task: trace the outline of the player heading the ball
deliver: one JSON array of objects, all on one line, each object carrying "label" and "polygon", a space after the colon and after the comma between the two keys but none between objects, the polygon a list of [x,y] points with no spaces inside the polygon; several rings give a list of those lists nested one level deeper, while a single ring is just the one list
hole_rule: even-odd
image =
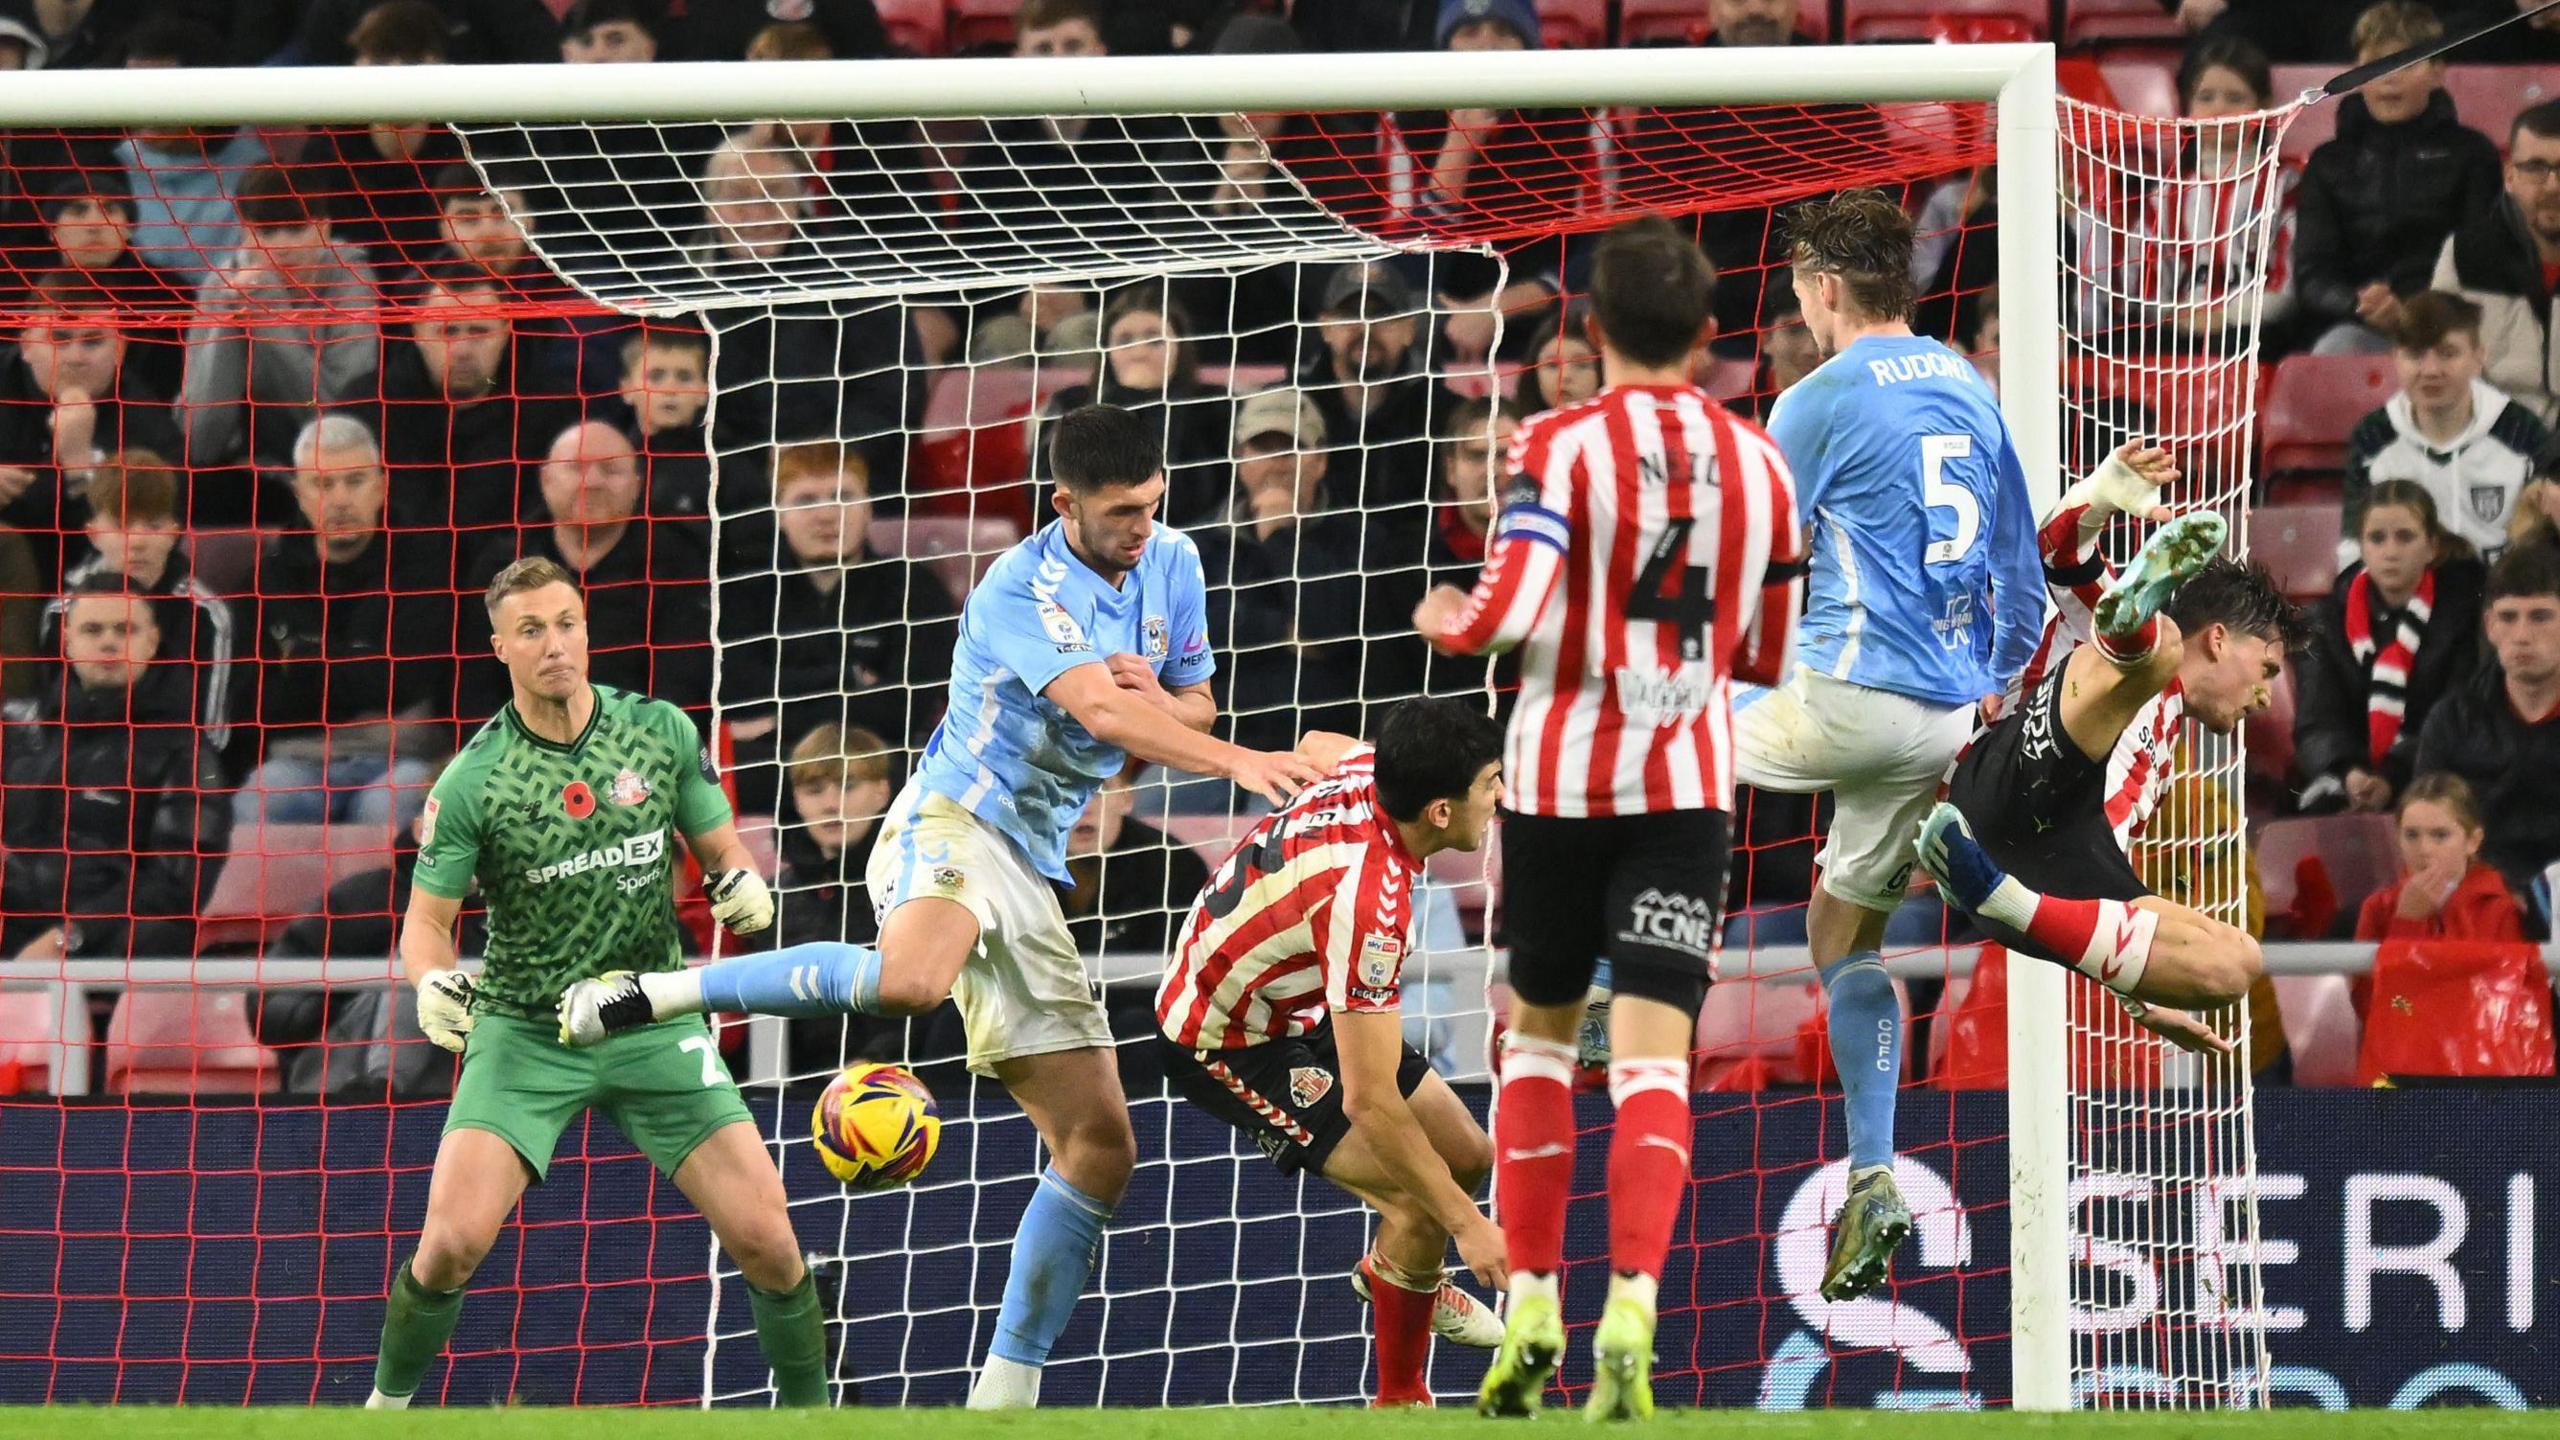
[{"label": "player heading the ball", "polygon": [[1187,917],[1156,1001],[1168,1079],[1187,1099],[1253,1138],[1283,1172],[1320,1174],[1379,1210],[1377,1236],[1353,1275],[1355,1288],[1376,1306],[1377,1406],[1431,1403],[1424,1374],[1429,1334],[1488,1348],[1502,1331],[1489,1307],[1445,1278],[1442,1259],[1451,1240],[1474,1275],[1499,1291],[1508,1277],[1503,1237],[1472,1199],[1491,1168],[1491,1143],[1463,1104],[1401,1034],[1402,967],[1420,942],[1415,887],[1433,853],[1478,850],[1501,797],[1501,729],[1475,700],[1415,697],[1387,710],[1375,746],[1317,731],[1297,748],[1328,775],[1255,824],[1217,868]]},{"label": "player heading the ball", "polygon": [[1806,918],[1810,956],[1826,994],[1829,1041],[1843,1090],[1851,1178],[1820,1292],[1831,1300],[1851,1299],[1881,1280],[1912,1219],[1892,1177],[1894,1105],[1902,1068],[1902,1009],[1879,953],[1887,922],[1902,901],[1913,866],[1910,847],[1950,765],[1974,729],[1977,702],[2000,693],[2033,653],[2045,605],[2031,501],[2013,440],[1990,387],[1962,354],[1911,330],[1913,222],[1898,205],[1871,189],[1797,205],[1785,223],[1793,289],[1823,363],[1780,396],[1768,426],[1793,471],[1810,553],[1805,614],[1796,639],[1797,666],[1778,688],[1736,696],[1737,777],[1754,787],[1792,793],[1833,792],[1835,804]]},{"label": "player heading the ball", "polygon": [[[2061,620],[2089,637],[2058,664],[2033,672],[2016,705],[1969,746],[1949,781],[1949,797],[1925,823],[1915,853],[1949,900],[2012,950],[2070,966],[2119,995],[2138,1024],[2192,1051],[2224,1052],[2232,1047],[2216,1031],[2177,1007],[2219,1007],[2241,999],[2264,969],[2259,945],[2246,931],[2155,895],[2134,873],[2124,848],[2148,819],[2166,786],[2184,719],[2226,736],[2267,704],[2285,652],[2308,637],[2304,621],[2263,566],[2217,555],[2227,528],[2219,514],[2192,512],[2162,525],[2120,575],[2110,577],[2079,512],[2068,506],[2045,527],[2049,571],[2063,590]],[[2159,452],[2129,449],[2119,456],[2152,467]]]},{"label": "player heading the ball", "polygon": [[[502,569],[485,592],[494,652],[509,672],[512,696],[436,781],[419,823],[420,854],[398,946],[402,966],[418,991],[420,1027],[431,1041],[465,1056],[432,1172],[423,1232],[392,1280],[369,1408],[405,1408],[457,1323],[466,1285],[528,1184],[543,1179],[561,1132],[589,1107],[602,1108],[700,1211],[746,1278],[757,1334],[785,1405],[824,1406],[830,1397],[821,1307],[789,1218],[779,1174],[703,1020],[689,1016],[641,1026],[589,1050],[562,1046],[550,1014],[564,989],[601,971],[680,972],[672,870],[679,837],[703,866],[716,918],[742,936],[772,923],[773,898],[752,867],[696,725],[674,704],[590,683],[586,605],[570,574],[549,559],[529,556]],[[477,977],[458,971],[454,923],[476,878],[489,918],[486,956]]]},{"label": "player heading the ball", "polygon": [[1054,520],[1001,556],[964,603],[946,713],[882,825],[866,881],[883,921],[878,949],[822,942],[680,972],[610,977],[573,986],[559,1004],[560,1032],[571,1044],[593,1044],[630,1027],[710,1010],[795,1016],[924,1014],[954,996],[966,1025],[969,1069],[1002,1082],[1030,1117],[1053,1157],[1021,1221],[991,1352],[969,1396],[974,1409],[1036,1405],[1042,1366],[1071,1316],[1136,1156],[1105,1012],[1092,990],[1059,902],[1069,832],[1098,787],[1132,758],[1226,779],[1279,804],[1323,772],[1297,754],[1249,751],[1207,735],[1216,718],[1202,567],[1191,541],[1154,519],[1166,487],[1161,450],[1150,425],[1124,409],[1093,404],[1065,415],[1053,431]]},{"label": "player heading the ball", "polygon": [[1596,1334],[1591,1415],[1613,1419],[1649,1415],[1656,1287],[1689,1175],[1691,1043],[1722,935],[1733,787],[1732,679],[1774,683],[1782,674],[1804,570],[1792,480],[1776,445],[1689,382],[1696,351],[1711,339],[1714,271],[1694,243],[1658,219],[1613,228],[1596,247],[1589,336],[1600,352],[1604,389],[1592,399],[1531,418],[1517,430],[1488,558],[1472,596],[1442,586],[1416,608],[1415,626],[1435,646],[1466,654],[1519,646],[1521,683],[1504,754],[1510,802],[1503,820],[1503,924],[1515,1003],[1502,1055],[1495,1173],[1512,1274],[1506,1335],[1478,1399],[1486,1414],[1531,1413],[1565,1343],[1558,1284],[1575,1140],[1572,1083],[1585,996],[1601,956],[1612,964],[1610,1093],[1617,1109],[1609,1163],[1611,1290]]}]

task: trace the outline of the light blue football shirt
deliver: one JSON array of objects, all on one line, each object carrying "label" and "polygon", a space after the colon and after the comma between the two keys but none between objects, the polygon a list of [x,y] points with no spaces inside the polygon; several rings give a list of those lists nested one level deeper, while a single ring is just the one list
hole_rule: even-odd
[{"label": "light blue football shirt", "polygon": [[1942,704],[1967,704],[2002,691],[2032,656],[2044,621],[2045,590],[2031,501],[2009,431],[1988,384],[1965,358],[1936,340],[1917,337],[1861,337],[1782,394],[1767,425],[1794,473],[1798,506],[1810,542],[1807,604],[1797,635],[1797,660],[1820,673],[1866,687]]},{"label": "light blue football shirt", "polygon": [[1215,671],[1207,634],[1204,578],[1198,552],[1187,536],[1159,524],[1135,568],[1115,587],[1073,553],[1061,521],[1054,520],[1000,557],[964,602],[945,715],[928,741],[914,783],[954,801],[1012,840],[1043,876],[1068,885],[1065,852],[1070,831],[1099,785],[1126,763],[1125,751],[1094,738],[1069,712],[1040,695],[1059,675],[1123,652],[1147,658],[1168,690],[1205,682]]}]

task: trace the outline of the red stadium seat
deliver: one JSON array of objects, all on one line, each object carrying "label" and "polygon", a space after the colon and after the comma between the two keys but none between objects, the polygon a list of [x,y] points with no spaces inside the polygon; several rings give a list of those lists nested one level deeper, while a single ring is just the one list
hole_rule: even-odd
[{"label": "red stadium seat", "polygon": [[1799,1029],[1815,1012],[1821,996],[1818,985],[1799,980],[1755,980],[1724,983],[1711,987],[1699,1018],[1693,1064],[1694,1088],[1701,1090],[1757,1089],[1766,1083],[1800,1083],[1809,1078],[1799,1072],[1796,1041]]},{"label": "red stadium seat", "polygon": [[2524,109],[2560,96],[2560,67],[2466,64],[2447,67],[2442,85],[2453,97],[2459,118],[2466,125],[2485,134],[2504,149],[2513,120]]},{"label": "red stadium seat", "polygon": [[2399,386],[2390,356],[2303,356],[2290,357],[2278,365],[2266,408],[2265,470],[2270,474],[2306,472],[2340,473],[2344,470],[2347,441],[2355,426],[2368,414],[2384,405]]},{"label": "red stadium seat", "polygon": [[24,989],[0,989],[0,1095],[49,1091],[53,1081],[53,1072],[64,1036],[64,989],[58,985],[47,984]]},{"label": "red stadium seat", "polygon": [[875,5],[892,46],[897,50],[919,57],[934,57],[945,54],[949,41],[948,18],[943,0],[875,0]]},{"label": "red stadium seat", "polygon": [[942,582],[955,599],[963,597],[1002,554],[1021,538],[1021,530],[1005,519],[987,516],[914,515],[874,518],[869,534],[872,549],[882,555],[901,555],[924,564]]},{"label": "red stadium seat", "polygon": [[2348,977],[2338,975],[2278,976],[2272,978],[2292,1066],[2293,1084],[2300,1086],[2355,1085],[2361,1026],[2355,1010]]},{"label": "red stadium seat", "polygon": [[2398,865],[2395,821],[2385,814],[2343,814],[2275,820],[2266,824],[2254,840],[2267,914],[2271,917],[2292,913],[2308,874],[2304,866],[2315,866],[2334,894],[2336,909],[2350,923],[2364,899],[2397,879]]},{"label": "red stadium seat", "polygon": [[238,831],[199,921],[199,947],[205,949],[260,942],[269,932],[304,916],[321,913],[330,876],[325,827],[318,825],[270,825]]},{"label": "red stadium seat", "polygon": [[[2342,99],[2324,99],[2307,107],[2293,118],[2280,141],[2280,153],[2285,160],[2298,164],[2335,134]],[[2328,65],[2285,64],[2271,67],[2272,100],[2278,107],[2288,104],[2306,90],[2317,88],[2337,73],[2339,67]]]},{"label": "red stadium seat", "polygon": [[[1620,43],[1626,45],[1668,44],[1700,44],[1710,33],[1707,0],[1620,0]],[[1829,0],[1800,0],[1795,30],[1818,41],[1829,36]]]},{"label": "red stadium seat", "polygon": [[948,0],[948,44],[951,54],[984,53],[990,51],[1010,52],[1014,46],[1014,18],[1021,0]]},{"label": "red stadium seat", "polygon": [[2168,61],[2134,56],[2105,58],[2099,62],[2100,73],[2120,109],[2132,114],[2172,117],[2179,113],[2175,66]]},{"label": "red stadium seat", "polygon": [[276,1057],[256,1040],[249,1023],[243,991],[187,987],[139,987],[123,994],[108,1024],[105,1046],[106,1089],[113,1093],[260,1093],[276,1088]]},{"label": "red stadium seat", "polygon": [[2251,512],[2249,526],[2249,554],[2265,563],[2288,595],[2298,600],[2312,600],[2326,595],[2334,584],[2339,569],[2340,511],[2335,502],[2262,506]]},{"label": "red stadium seat", "polygon": [[241,529],[207,530],[190,531],[186,543],[191,574],[214,594],[228,596],[248,592],[263,536],[257,530]]},{"label": "red stadium seat", "polygon": [[1536,9],[1539,16],[1543,45],[1547,48],[1605,48],[1608,44],[1608,0],[1537,0]]},{"label": "red stadium seat", "polygon": [[1910,0],[1846,0],[1843,17],[1844,34],[1852,42],[1956,39],[1955,29],[1970,29],[1963,22],[1987,20],[2014,22],[2013,39],[2040,40],[2046,34],[2047,8],[2043,0],[1939,0],[1925,4]]},{"label": "red stadium seat", "polygon": [[2187,38],[2176,16],[2153,0],[2068,0],[2064,7],[2064,44],[2071,46],[2126,42],[2183,46]]}]

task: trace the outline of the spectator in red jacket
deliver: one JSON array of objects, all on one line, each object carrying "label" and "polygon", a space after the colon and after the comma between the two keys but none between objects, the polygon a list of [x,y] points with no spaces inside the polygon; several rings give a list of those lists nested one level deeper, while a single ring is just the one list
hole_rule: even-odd
[{"label": "spectator in red jacket", "polygon": [[2441,771],[2417,777],[2404,793],[2397,813],[2399,844],[2404,870],[2402,880],[2366,898],[2359,916],[2355,938],[2367,941],[2418,939],[2518,942],[2526,939],[2522,909],[2496,868],[2479,858],[2486,831],[2472,789],[2458,776]]}]

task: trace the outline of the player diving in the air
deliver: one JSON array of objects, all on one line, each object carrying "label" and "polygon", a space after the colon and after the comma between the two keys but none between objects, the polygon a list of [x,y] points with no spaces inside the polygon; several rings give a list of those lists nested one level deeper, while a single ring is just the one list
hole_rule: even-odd
[{"label": "player diving in the air", "polygon": [[882,826],[866,880],[883,920],[878,949],[822,942],[687,971],[604,977],[572,987],[559,1006],[562,1035],[580,1045],[637,1025],[708,1010],[798,1016],[923,1014],[956,995],[966,1028],[970,1070],[1000,1080],[1029,1115],[1053,1158],[1021,1220],[991,1352],[968,1398],[973,1409],[1036,1405],[1042,1367],[1072,1314],[1134,1163],[1135,1147],[1104,1010],[1093,994],[1060,905],[1068,834],[1095,791],[1132,756],[1196,774],[1221,776],[1278,803],[1322,772],[1301,756],[1248,751],[1205,734],[1215,719],[1201,562],[1188,538],[1153,521],[1165,488],[1161,451],[1147,424],[1126,410],[1095,405],[1061,418],[1053,438],[1055,520],[1002,556],[965,602],[947,712]]},{"label": "player diving in the air", "polygon": [[1387,712],[1374,748],[1337,735],[1308,734],[1298,751],[1330,773],[1258,823],[1217,868],[1185,922],[1156,1001],[1168,1078],[1185,1097],[1254,1139],[1283,1172],[1317,1172],[1374,1207],[1381,1217],[1372,1250],[1359,1264],[1354,1285],[1375,1305],[1376,1405],[1430,1404],[1424,1370],[1430,1333],[1486,1349],[1500,1342],[1503,1328],[1489,1307],[1445,1278],[1442,1259],[1452,1238],[1469,1269],[1498,1292],[1509,1278],[1502,1235],[1472,1199],[1492,1167],[1491,1141],[1422,1054],[1404,1043],[1399,1011],[1403,966],[1420,939],[1415,887],[1431,854],[1478,849],[1501,796],[1502,729],[1476,703],[1416,697]]},{"label": "player diving in the air", "polygon": [[[2167,778],[2183,718],[2225,735],[2266,704],[2284,653],[2306,634],[2303,620],[2262,566],[2216,555],[2227,528],[2218,514],[2194,512],[2163,524],[2120,575],[2109,576],[2094,543],[2110,511],[2100,501],[2085,512],[2068,505],[2045,526],[2048,566],[2078,643],[2059,664],[2037,667],[2010,711],[1973,741],[1951,775],[1949,795],[1924,825],[1915,853],[1947,899],[2010,949],[2070,966],[2114,991],[2140,1025],[2192,1051],[2225,1051],[2230,1044],[2181,1007],[2217,1008],[2242,998],[2263,968],[2258,943],[2243,930],[2153,894],[2136,876],[2124,848],[2152,814]],[[2131,456],[2136,466],[2157,473],[2161,456],[2153,450]]]},{"label": "player diving in the air", "polygon": [[[589,683],[585,604],[569,574],[552,560],[520,559],[496,575],[485,596],[497,657],[508,667],[513,699],[475,735],[435,784],[419,824],[420,850],[398,949],[428,1039],[465,1055],[432,1173],[422,1234],[392,1280],[369,1408],[405,1408],[458,1321],[465,1286],[529,1183],[542,1181],[561,1132],[589,1107],[602,1108],[699,1210],[745,1276],[756,1330],[784,1405],[824,1406],[830,1397],[821,1307],[787,1213],[780,1177],[702,1019],[670,1019],[581,1052],[558,1044],[551,1013],[565,983],[611,968],[671,973],[683,965],[672,903],[672,863],[680,840],[705,867],[714,916],[742,936],[770,925],[774,904],[741,841],[695,724],[675,705]],[[485,960],[476,977],[458,970],[453,926],[476,877],[489,919]]]},{"label": "player diving in the air", "polygon": [[2027,483],[1996,398],[1967,358],[1911,330],[1913,223],[1897,205],[1871,189],[1799,206],[1787,222],[1793,284],[1807,328],[1826,361],[1781,396],[1768,427],[1791,468],[1810,549],[1806,601],[1792,675],[1771,691],[1736,693],[1736,778],[1759,788],[1792,793],[1832,791],[1836,801],[1806,919],[1810,956],[1827,996],[1829,1039],[1845,1102],[1850,1180],[1820,1291],[1845,1301],[1880,1282],[1912,1219],[1893,1178],[1894,1110],[1902,1066],[1902,1007],[1879,955],[1883,934],[1912,874],[1911,843],[1985,698],[2001,693],[2034,651],[2044,604]]}]

